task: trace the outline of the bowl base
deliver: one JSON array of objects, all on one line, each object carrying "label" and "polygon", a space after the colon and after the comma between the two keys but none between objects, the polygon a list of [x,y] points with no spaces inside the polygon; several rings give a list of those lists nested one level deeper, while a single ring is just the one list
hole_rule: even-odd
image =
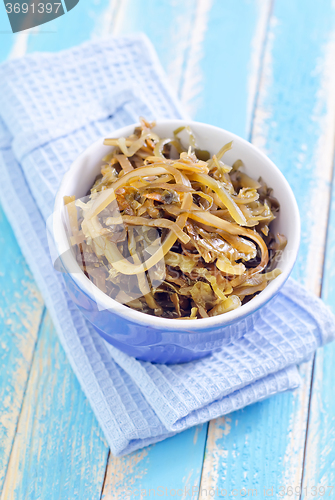
[{"label": "bowl base", "polygon": [[136,346],[122,343],[107,334],[94,325],[92,325],[99,335],[108,343],[112,345],[126,354],[139,360],[149,362],[156,364],[174,364],[185,363],[206,357],[212,354],[213,351],[194,351],[186,349],[180,346],[170,344],[168,345],[156,345]]}]

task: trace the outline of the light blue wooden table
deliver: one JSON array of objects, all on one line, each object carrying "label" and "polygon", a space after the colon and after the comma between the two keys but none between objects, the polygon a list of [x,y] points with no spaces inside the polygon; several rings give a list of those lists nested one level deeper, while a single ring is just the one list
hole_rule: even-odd
[{"label": "light blue wooden table", "polygon": [[[300,368],[303,383],[296,392],[283,394],[186,432],[126,457],[116,459],[110,455],[102,433],[64,354],[40,295],[4,214],[0,212],[0,486],[3,500],[98,500],[166,497],[189,498],[266,498],[273,493],[273,498],[335,498],[335,344],[320,349],[314,359]],[[293,276],[335,308],[335,190],[333,186],[333,163],[335,128],[335,6],[333,0],[93,0],[82,0],[69,14],[38,28],[12,35],[3,4],[0,8],[0,61],[34,51],[64,49],[88,39],[144,31],[151,39],[174,88],[191,116],[198,120],[221,126],[250,140],[267,153],[289,180],[299,203],[302,219],[302,246]]]}]

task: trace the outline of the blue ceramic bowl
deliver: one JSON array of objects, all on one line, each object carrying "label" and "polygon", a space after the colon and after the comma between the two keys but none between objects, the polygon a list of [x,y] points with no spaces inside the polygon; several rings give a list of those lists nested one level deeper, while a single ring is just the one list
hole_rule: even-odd
[{"label": "blue ceramic bowl", "polygon": [[[230,164],[241,158],[245,164],[245,172],[255,178],[262,177],[268,185],[272,187],[281,207],[279,215],[273,223],[273,231],[286,235],[288,243],[277,264],[283,272],[259,294],[246,304],[237,309],[221,315],[213,317],[186,321],[156,317],[139,312],[113,300],[96,287],[81,271],[70,248],[66,232],[65,223],[66,214],[64,209],[63,196],[74,195],[78,198],[85,196],[100,171],[102,158],[112,149],[103,145],[104,137],[93,144],[77,158],[64,177],[56,197],[53,224],[54,241],[63,266],[65,281],[71,298],[100,335],[108,342],[128,354],[142,360],[160,363],[181,363],[204,357],[222,346],[241,336],[252,328],[259,315],[259,309],[276,295],[291,273],[298,252],[300,237],[300,221],[298,207],[291,188],[279,170],[264,154],[251,144],[229,132],[209,125],[190,121],[169,120],[158,122],[154,130],[162,137],[172,136],[173,130],[183,125],[190,125],[196,136],[199,147],[214,154],[226,143],[233,140],[233,148],[225,156],[225,163]],[[121,137],[130,135],[137,124],[133,124],[110,134],[114,137]]]}]

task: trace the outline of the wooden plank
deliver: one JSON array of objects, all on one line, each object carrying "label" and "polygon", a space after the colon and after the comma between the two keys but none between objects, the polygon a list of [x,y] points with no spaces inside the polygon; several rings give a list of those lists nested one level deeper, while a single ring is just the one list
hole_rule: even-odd
[{"label": "wooden plank", "polygon": [[[308,428],[302,487],[302,499],[312,498],[312,495],[317,498],[321,498],[323,495],[327,498],[333,498],[335,490],[335,420],[334,397],[334,364],[335,348],[333,343],[321,349],[316,355],[313,380]],[[334,311],[334,296],[332,293],[332,306]]]},{"label": "wooden plank", "polygon": [[195,427],[155,445],[145,448],[125,457],[117,458],[110,456],[107,470],[106,479],[102,495],[102,500],[122,500],[126,498],[132,499],[137,497],[156,496],[161,496],[165,497],[176,496],[193,499],[197,499],[207,431],[207,425]]},{"label": "wooden plank", "polygon": [[194,21],[199,4],[207,4],[206,10],[210,7],[211,1],[207,0],[203,1],[199,0],[187,0],[180,2],[164,0],[159,2],[154,2],[151,0],[125,0],[113,23],[112,33],[115,35],[126,35],[139,32],[144,32],[152,42],[159,57],[161,63],[168,76],[170,83],[176,94],[180,94],[180,90],[185,69],[188,55],[190,49],[192,36],[194,32]]},{"label": "wooden plank", "polygon": [[[272,3],[270,0],[244,1],[226,0],[222,2],[218,0],[213,1],[212,9],[208,12],[203,8],[198,10],[200,29],[207,20],[207,31],[202,44],[200,43],[203,30],[199,34],[195,33],[194,48],[190,52],[184,77],[182,93],[182,99],[191,111],[196,120],[219,126],[245,138],[249,138],[250,132],[251,118],[254,108],[266,33]],[[204,1],[206,6],[209,2]]]},{"label": "wooden plank", "polygon": [[3,15],[0,19],[0,35],[3,39],[3,43],[0,44],[0,62],[2,62],[6,60],[10,52],[11,46],[12,48],[13,39],[13,35],[10,31],[9,33],[10,27],[9,22],[8,20],[8,25],[7,27],[7,22],[8,18],[7,18]]},{"label": "wooden plank", "polygon": [[0,48],[0,63],[6,60],[9,56],[11,52],[13,47],[18,39],[20,38],[20,34],[13,34],[11,28],[9,20],[4,8],[1,4],[0,21],[0,41],[1,39]]},{"label": "wooden plank", "polygon": [[0,269],[0,330],[1,334],[0,347],[0,491],[1,491],[10,454],[24,395],[43,310],[43,303],[38,290],[23,258],[11,228],[0,207],[0,246],[1,250]]},{"label": "wooden plank", "polygon": [[[327,61],[332,54],[331,43],[334,26],[334,12],[330,0],[320,1],[316,11],[314,2],[310,0],[298,1],[281,0],[275,2],[267,44],[257,107],[253,130],[253,142],[264,150],[284,172],[296,195],[302,215],[302,244],[294,275],[316,293],[320,293],[320,284],[329,200],[334,130],[333,109],[326,104],[333,101],[334,86]],[[202,489],[225,488],[229,493],[235,488],[258,489],[258,495],[264,495],[264,488],[273,488],[275,497],[283,486],[300,487],[301,482],[312,367],[310,362],[300,367],[303,378],[301,386],[295,393],[282,394],[210,424],[202,484]]]},{"label": "wooden plank", "polygon": [[[324,490],[324,497],[332,498],[335,493],[335,415],[334,392],[334,382],[335,370],[334,366],[335,352],[335,344],[333,343],[319,350],[316,355],[311,397],[307,439],[302,490],[302,498],[310,498],[312,494],[322,496]],[[322,298],[331,308],[335,314],[335,272],[334,268],[335,248],[335,184],[333,179],[333,190],[328,232],[322,288]],[[330,102],[330,107],[335,108],[334,104]]]},{"label": "wooden plank", "polygon": [[98,500],[100,497],[108,451],[102,432],[71,368],[48,315],[44,319],[34,358],[24,401],[1,498],[6,500],[46,498],[50,500],[62,498],[88,500]]},{"label": "wooden plank", "polygon": [[117,3],[109,0],[100,0],[97,2],[92,2],[88,0],[81,0],[71,11],[39,28],[36,35],[30,35],[27,44],[27,52],[42,51],[58,51],[72,47],[90,39],[94,39],[107,34],[104,20],[107,14],[114,16]]}]

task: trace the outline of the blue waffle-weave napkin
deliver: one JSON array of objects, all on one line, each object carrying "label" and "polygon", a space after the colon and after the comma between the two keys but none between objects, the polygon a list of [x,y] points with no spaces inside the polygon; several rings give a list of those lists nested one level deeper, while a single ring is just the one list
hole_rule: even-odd
[{"label": "blue waffle-weave napkin", "polygon": [[149,118],[183,118],[179,103],[172,95],[153,49],[145,37],[137,36],[90,43],[56,54],[38,53],[3,64],[0,68],[0,195],[2,204],[43,295],[69,360],[94,411],[114,455],[121,455],[166,438],[189,427],[228,413],[277,393],[298,387],[299,376],[296,364],[309,359],[316,348],[333,339],[335,335],[334,317],[323,303],[292,280],[288,282],[280,293],[264,310],[256,329],[208,358],[182,365],[163,366],[137,361],[114,348],[100,338],[69,299],[60,274],[54,271],[48,251],[45,222],[52,212],[54,197],[63,175],[80,152],[99,137],[110,135],[117,128],[137,121],[139,115]]}]

